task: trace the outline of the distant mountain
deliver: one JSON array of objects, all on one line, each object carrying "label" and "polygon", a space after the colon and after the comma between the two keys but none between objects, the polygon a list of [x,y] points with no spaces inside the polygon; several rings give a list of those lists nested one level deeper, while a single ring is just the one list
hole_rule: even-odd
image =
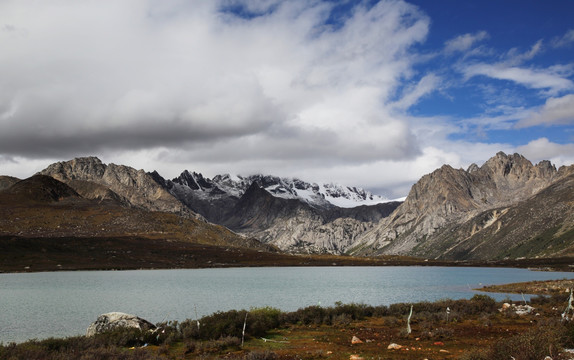
[{"label": "distant mountain", "polygon": [[335,207],[350,208],[365,205],[374,205],[391,201],[383,197],[371,193],[363,189],[354,187],[348,187],[336,184],[323,184],[309,183],[295,178],[291,179],[267,175],[237,176],[233,177],[227,174],[215,176],[213,179],[205,178],[202,174],[185,170],[180,176],[171,180],[165,180],[156,172],[151,174],[159,183],[179,198],[191,198],[198,200],[216,201],[226,198],[240,198],[254,182],[273,196],[285,199],[296,199],[317,208],[328,208]]},{"label": "distant mountain", "polygon": [[574,256],[574,165],[558,169],[546,160],[535,165],[519,154],[508,155],[500,152],[480,166],[474,164],[465,170],[446,165],[423,177],[413,186],[404,202],[389,202],[358,188],[330,185],[316,185],[299,180],[260,175],[237,177],[222,175],[209,179],[198,173],[185,171],[176,179],[166,180],[157,172],[147,173],[123,165],[104,164],[97,158],[80,158],[51,165],[36,176],[23,180],[5,176],[0,177],[0,235],[35,237],[84,236],[130,236],[267,249],[278,249],[296,253],[324,253],[374,256],[387,254],[458,260],[471,259],[482,260],[547,256]]},{"label": "distant mountain", "polygon": [[388,215],[398,206],[399,202],[393,202],[359,188],[331,184],[321,185],[313,184],[297,179],[287,179],[274,176],[254,175],[246,177],[239,176],[234,178],[228,175],[218,175],[212,179],[206,178],[200,173],[185,171],[178,177],[167,181],[158,172],[149,173],[153,179],[193,211],[199,213],[209,221],[220,224],[240,233],[252,236],[290,252],[337,253],[344,253],[357,236],[375,222]]},{"label": "distant mountain", "polygon": [[[473,258],[482,259],[505,256],[505,252],[511,244],[497,236],[485,238],[486,230],[481,235],[479,229],[496,224],[494,228],[502,233],[519,231],[511,227],[532,227],[534,216],[519,215],[523,222],[517,223],[509,221],[509,214],[518,211],[528,202],[536,205],[531,212],[536,213],[544,208],[543,204],[561,202],[561,197],[555,197],[552,185],[564,180],[574,172],[574,166],[563,167],[558,170],[547,160],[535,165],[519,154],[507,155],[501,152],[479,167],[473,163],[468,170],[456,169],[446,165],[428,175],[423,176],[412,188],[404,203],[399,206],[391,216],[380,220],[378,224],[361,236],[351,253],[358,254],[404,254],[456,259]],[[519,241],[515,239],[514,245],[532,240],[544,227],[540,225]],[[562,226],[574,228],[574,221],[565,217]],[[486,251],[471,250],[480,244]],[[468,232],[461,231],[466,223]],[[468,224],[474,224],[470,229]]]}]

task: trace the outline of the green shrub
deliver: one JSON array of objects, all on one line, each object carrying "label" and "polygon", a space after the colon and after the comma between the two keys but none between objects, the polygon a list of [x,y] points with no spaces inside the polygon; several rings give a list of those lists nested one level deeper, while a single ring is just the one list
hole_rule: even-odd
[{"label": "green shrub", "polygon": [[259,337],[265,335],[269,330],[274,329],[279,327],[281,323],[280,322],[281,311],[278,309],[270,307],[266,307],[260,308],[251,309],[247,316],[246,334],[250,336]]},{"label": "green shrub", "polygon": [[204,317],[199,321],[201,325],[198,334],[198,339],[209,340],[213,340],[221,337],[234,336],[241,337],[246,311],[244,310],[241,311],[232,310],[225,312],[217,312],[211,315]]},{"label": "green shrub", "polygon": [[326,309],[322,307],[318,306],[309,306],[287,314],[283,314],[280,318],[282,324],[297,324],[312,325],[310,324],[318,325],[322,324],[326,322],[330,323],[330,318],[328,313]]}]

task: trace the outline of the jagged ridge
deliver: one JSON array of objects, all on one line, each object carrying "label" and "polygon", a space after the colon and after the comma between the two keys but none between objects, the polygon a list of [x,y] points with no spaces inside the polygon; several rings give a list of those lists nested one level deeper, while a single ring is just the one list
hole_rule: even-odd
[{"label": "jagged ridge", "polygon": [[430,174],[423,176],[412,188],[404,203],[390,216],[381,220],[378,225],[361,236],[354,253],[381,253],[431,255],[439,257],[448,255],[438,253],[424,243],[435,243],[431,240],[455,224],[460,224],[487,210],[514,205],[531,197],[573,171],[573,167],[562,167],[559,171],[547,160],[535,165],[519,154],[507,155],[501,152],[479,167],[473,163],[468,170],[456,169],[446,165]]}]

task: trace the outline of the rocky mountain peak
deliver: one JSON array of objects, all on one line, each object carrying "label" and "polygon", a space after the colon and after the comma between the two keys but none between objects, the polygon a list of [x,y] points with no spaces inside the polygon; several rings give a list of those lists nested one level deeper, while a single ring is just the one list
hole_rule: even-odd
[{"label": "rocky mountain peak", "polygon": [[467,172],[469,173],[473,173],[479,170],[480,169],[478,165],[474,163],[473,163],[468,167]]},{"label": "rocky mountain peak", "polygon": [[59,162],[50,165],[40,173],[51,176],[61,181],[91,178],[89,179],[100,178],[105,174],[106,167],[98,157],[82,157],[76,158],[69,161]]},{"label": "rocky mountain peak", "polygon": [[377,229],[365,237],[372,243],[375,242],[380,247],[387,246],[390,253],[407,253],[425,239],[447,224],[472,216],[478,212],[503,206],[527,199],[548,186],[556,179],[556,169],[550,162],[544,161],[535,166],[520,154],[507,155],[503,152],[499,152],[480,167],[473,163],[467,171],[446,165],[423,177],[412,187],[404,203],[399,206],[391,216],[382,220]]},{"label": "rocky mountain peak", "polygon": [[78,184],[77,180],[93,182],[105,186],[122,198],[127,199],[132,206],[139,207],[155,211],[164,211],[182,213],[189,213],[182,204],[157,183],[154,178],[142,170],[137,170],[127,166],[111,164],[107,165],[96,157],[82,157],[68,161],[55,163],[38,173],[53,177],[73,187]]},{"label": "rocky mountain peak", "polygon": [[520,154],[507,155],[503,152],[499,152],[493,157],[486,161],[482,168],[497,176],[519,177],[530,172],[533,167],[532,163]]},{"label": "rocky mountain peak", "polygon": [[177,178],[174,178],[172,181],[188,187],[193,190],[199,190],[212,189],[215,185],[209,180],[204,178],[202,174],[194,172],[190,173],[187,169]]}]

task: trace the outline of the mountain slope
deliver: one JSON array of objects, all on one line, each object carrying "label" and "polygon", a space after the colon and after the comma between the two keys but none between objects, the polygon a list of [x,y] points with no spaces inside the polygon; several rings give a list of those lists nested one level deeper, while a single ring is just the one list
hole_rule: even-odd
[{"label": "mountain slope", "polygon": [[406,254],[416,254],[420,256],[427,256],[457,258],[463,256],[461,252],[455,255],[447,250],[445,237],[453,228],[469,221],[480,214],[487,214],[489,210],[499,209],[491,215],[497,218],[505,208],[512,207],[540,192],[572,172],[572,168],[562,168],[558,170],[547,161],[534,165],[519,154],[509,155],[499,153],[480,167],[472,164],[468,170],[456,169],[446,165],[428,175],[423,176],[412,188],[404,203],[390,216],[381,220],[377,226],[363,234],[352,251],[357,254],[379,253]]},{"label": "mountain slope", "polygon": [[122,202],[111,199],[107,201],[94,200],[83,197],[69,186],[49,176],[36,175],[32,177],[18,182],[7,189],[0,191],[0,236],[39,237],[51,238],[74,237],[94,238],[99,237],[133,237],[153,239],[160,239],[164,241],[182,241],[200,244],[240,247],[247,247],[265,250],[273,249],[253,239],[240,236],[221,226],[214,225],[192,218],[184,218],[175,213],[151,211],[142,208],[126,207]]},{"label": "mountain slope", "polygon": [[549,257],[574,256],[574,174],[559,178],[551,185],[529,198],[512,205],[485,211],[460,224],[445,227],[441,232],[427,241],[414,248],[412,254],[447,259],[486,259]]},{"label": "mountain slope", "polygon": [[0,191],[8,188],[19,181],[21,180],[17,178],[9,176],[0,176]]}]

